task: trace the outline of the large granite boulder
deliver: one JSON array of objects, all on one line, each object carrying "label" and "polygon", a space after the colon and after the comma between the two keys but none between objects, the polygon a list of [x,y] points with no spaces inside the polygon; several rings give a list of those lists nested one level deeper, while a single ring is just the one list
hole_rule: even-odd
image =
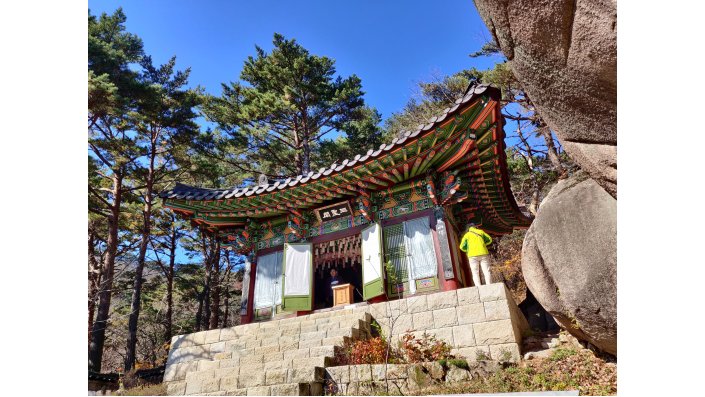
[{"label": "large granite boulder", "polygon": [[604,351],[616,355],[617,351],[617,288],[616,263],[617,201],[582,171],[555,185],[541,204],[536,218],[526,234],[522,250],[522,270],[527,286],[541,304],[555,319],[559,324],[579,339],[587,341]]},{"label": "large granite boulder", "polygon": [[617,77],[616,0],[577,1],[573,0],[474,0],[477,9],[505,55],[514,74],[521,83],[542,117],[556,134],[566,151],[583,169],[615,198],[617,189]]}]

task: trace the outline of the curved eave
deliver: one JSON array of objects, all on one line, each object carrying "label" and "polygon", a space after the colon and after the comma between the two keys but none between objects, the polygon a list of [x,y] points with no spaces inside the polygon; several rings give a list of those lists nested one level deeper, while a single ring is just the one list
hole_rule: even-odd
[{"label": "curved eave", "polygon": [[476,146],[455,163],[450,169],[458,171],[461,178],[465,176],[469,179],[464,185],[470,197],[459,204],[463,217],[462,221],[482,221],[484,229],[495,234],[502,234],[511,233],[514,228],[525,228],[529,226],[532,220],[519,209],[511,190],[507,169],[503,125],[504,121],[499,106],[494,106],[491,119],[479,121],[489,123],[488,128],[479,129],[476,141]]}]

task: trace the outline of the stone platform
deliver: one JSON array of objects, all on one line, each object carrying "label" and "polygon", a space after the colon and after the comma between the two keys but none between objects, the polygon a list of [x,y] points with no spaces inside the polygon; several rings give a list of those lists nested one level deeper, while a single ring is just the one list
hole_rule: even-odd
[{"label": "stone platform", "polygon": [[265,322],[176,336],[172,340],[164,380],[169,395],[322,395],[326,367],[333,367],[335,352],[348,340],[367,339],[371,334],[371,323],[374,319],[393,343],[405,333],[421,334],[426,332],[448,342],[453,348],[452,354],[474,361],[479,358],[519,361],[522,335],[528,324],[503,283],[489,285],[416,296],[404,299]]},{"label": "stone platform", "polygon": [[518,361],[521,356],[520,348],[523,334],[530,326],[514,301],[504,283],[493,284],[435,293],[375,304],[353,309],[353,313],[368,313],[380,324],[385,335],[391,335],[392,344],[405,333],[411,333],[419,336],[425,332],[445,341],[453,347],[452,354],[475,362],[479,354],[495,360],[510,358],[506,361]]}]

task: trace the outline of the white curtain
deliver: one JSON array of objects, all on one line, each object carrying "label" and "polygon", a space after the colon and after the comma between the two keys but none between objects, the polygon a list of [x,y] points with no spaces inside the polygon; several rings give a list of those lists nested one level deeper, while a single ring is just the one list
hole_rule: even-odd
[{"label": "white curtain", "polygon": [[306,296],[311,294],[312,255],[311,248],[311,244],[285,244],[286,253],[285,258],[286,262],[285,273],[286,271],[285,296]]},{"label": "white curtain", "polygon": [[253,308],[263,308],[281,304],[282,300],[282,268],[283,252],[279,251],[274,253],[258,257],[256,264],[256,270]]},{"label": "white curtain", "polygon": [[419,218],[404,222],[405,245],[410,271],[409,280],[415,280],[437,275],[437,263],[433,241],[431,233],[429,216]]}]

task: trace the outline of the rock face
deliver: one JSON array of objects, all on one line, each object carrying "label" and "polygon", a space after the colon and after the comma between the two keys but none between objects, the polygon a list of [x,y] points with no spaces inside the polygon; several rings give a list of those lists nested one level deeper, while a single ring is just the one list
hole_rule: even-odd
[{"label": "rock face", "polygon": [[564,148],[583,169],[615,198],[617,189],[617,78],[616,1],[552,0],[545,1],[525,0],[474,0],[477,9],[505,55],[514,74],[522,84],[544,120],[556,133]]},{"label": "rock face", "polygon": [[562,326],[579,339],[588,341],[603,351],[616,355],[617,351],[616,232],[617,201],[582,171],[558,183],[542,202],[536,218],[526,234],[522,251],[522,270],[528,287],[543,306]]},{"label": "rock face", "polygon": [[453,366],[451,366],[446,375],[446,383],[456,383],[470,380],[471,378],[470,374],[467,370]]}]

